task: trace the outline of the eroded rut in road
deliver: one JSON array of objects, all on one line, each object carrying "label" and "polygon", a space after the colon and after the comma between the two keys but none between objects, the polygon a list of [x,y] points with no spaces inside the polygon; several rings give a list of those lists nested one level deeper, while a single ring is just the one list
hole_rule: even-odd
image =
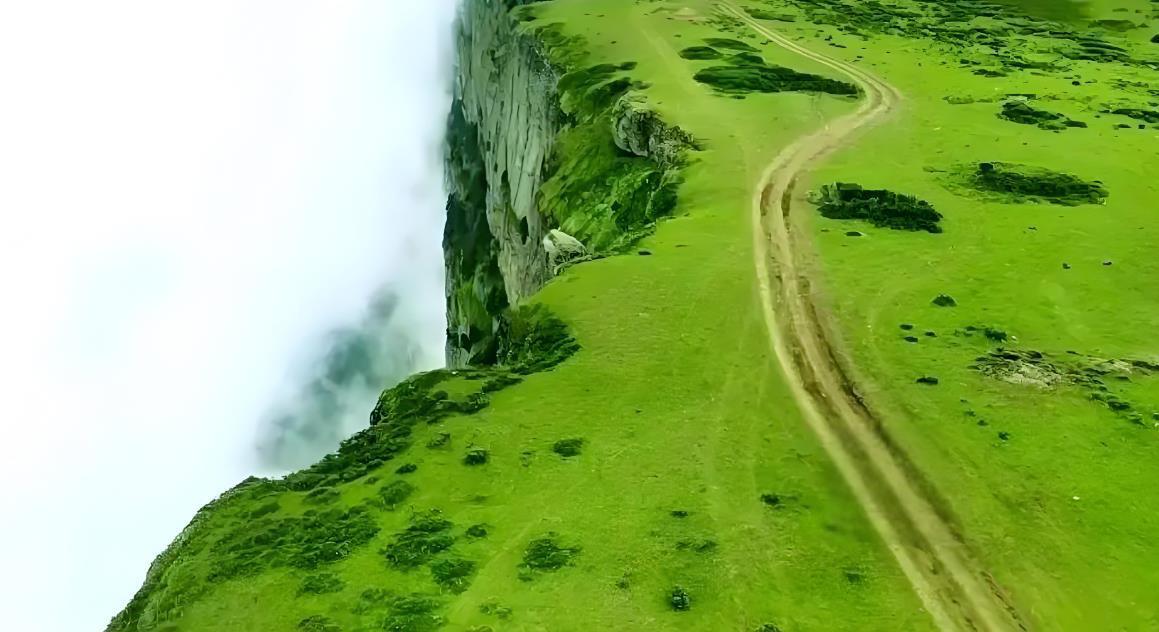
[{"label": "eroded rut in road", "polygon": [[801,174],[847,142],[859,130],[879,121],[896,109],[902,97],[895,88],[856,67],[805,48],[761,25],[738,7],[726,2],[720,8],[779,46],[847,75],[864,93],[864,100],[855,112],[829,122],[823,129],[802,137],[781,152],[766,168],[754,193],[752,211],[755,263],[770,342],[804,416],[899,564],[939,628],[946,630],[1024,630],[1028,628],[996,582],[966,547],[961,537],[938,511],[929,486],[922,483],[904,455],[887,439],[884,422],[873,414],[842,367],[810,297],[810,283],[793,240],[806,238],[793,232],[790,213],[794,185]]}]

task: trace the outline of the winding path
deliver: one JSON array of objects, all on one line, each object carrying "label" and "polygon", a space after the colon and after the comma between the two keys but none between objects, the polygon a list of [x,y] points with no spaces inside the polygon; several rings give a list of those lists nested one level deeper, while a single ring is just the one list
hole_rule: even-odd
[{"label": "winding path", "polygon": [[902,97],[895,88],[854,66],[810,50],[765,27],[731,2],[722,2],[721,10],[739,19],[752,30],[780,46],[849,77],[864,92],[864,99],[857,111],[829,122],[824,128],[801,138],[783,150],[766,168],[753,195],[752,212],[755,264],[770,342],[805,419],[815,433],[940,629],[997,631],[1029,629],[1000,588],[964,544],[962,539],[939,513],[927,487],[921,484],[902,453],[884,437],[884,423],[873,414],[844,370],[811,301],[809,280],[796,250],[790,214],[794,186],[801,174],[849,141],[857,131],[879,121],[895,111]]}]

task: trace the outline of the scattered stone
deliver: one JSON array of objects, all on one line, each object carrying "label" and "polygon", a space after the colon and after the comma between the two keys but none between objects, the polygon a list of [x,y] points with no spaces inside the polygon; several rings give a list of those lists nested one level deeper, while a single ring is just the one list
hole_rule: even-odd
[{"label": "scattered stone", "polygon": [[1012,437],[1011,436],[1008,432],[1004,431],[1000,431],[998,434],[998,438],[1002,441],[1008,441]]},{"label": "scattered stone", "polygon": [[1064,270],[1068,270],[1072,269],[1072,267],[1069,263],[1065,262],[1063,262],[1062,266]]},{"label": "scattered stone", "polygon": [[916,383],[930,386],[939,384],[939,380],[937,377],[929,376],[924,376],[917,379]]},{"label": "scattered stone", "polygon": [[912,336],[907,336],[903,339],[907,342],[912,343],[916,343],[920,340],[915,336],[910,335]]},{"label": "scattered stone", "polygon": [[672,609],[676,611],[686,611],[690,609],[691,605],[691,599],[689,593],[683,588],[679,586],[672,587],[669,597],[669,603]]},{"label": "scattered stone", "polygon": [[849,237],[861,237],[865,234],[859,231],[848,231],[844,234]]},{"label": "scattered stone", "polygon": [[476,466],[486,464],[489,459],[489,454],[487,450],[479,448],[475,448],[468,451],[464,457],[463,462],[465,465],[472,466]]},{"label": "scattered stone", "polygon": [[923,333],[927,337],[933,338],[937,337],[937,333],[936,332],[931,330],[928,330]]},{"label": "scattered stone", "polygon": [[1109,260],[1104,260],[1102,263],[1103,266],[1111,266],[1113,265],[1113,261]]},{"label": "scattered stone", "polygon": [[641,256],[650,256],[653,254],[651,250],[646,249],[642,249],[638,251],[638,255]]},{"label": "scattered stone", "polygon": [[[673,510],[669,512],[671,516],[677,518],[685,518],[689,516],[689,512],[685,510]],[[1159,415],[1159,413],[1156,414]],[[1159,416],[1156,417],[1159,418]]]},{"label": "scattered stone", "polygon": [[909,331],[914,329],[914,324],[904,323],[900,325],[901,330]]}]

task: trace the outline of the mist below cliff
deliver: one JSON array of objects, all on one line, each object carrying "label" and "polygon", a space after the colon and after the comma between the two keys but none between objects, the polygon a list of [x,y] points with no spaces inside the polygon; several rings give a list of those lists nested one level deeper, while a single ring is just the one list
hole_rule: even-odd
[{"label": "mist below cliff", "polygon": [[443,364],[445,309],[441,244],[445,208],[441,144],[449,103],[455,1],[318,3],[301,0],[210,1],[178,4],[135,0],[6,3],[0,10],[0,72],[6,87],[0,106],[0,210],[0,285],[6,293],[0,316],[0,429],[0,588],[6,630],[100,630],[140,585],[146,568],[199,507],[249,474],[275,474],[312,462],[365,423],[379,390],[411,372]]}]

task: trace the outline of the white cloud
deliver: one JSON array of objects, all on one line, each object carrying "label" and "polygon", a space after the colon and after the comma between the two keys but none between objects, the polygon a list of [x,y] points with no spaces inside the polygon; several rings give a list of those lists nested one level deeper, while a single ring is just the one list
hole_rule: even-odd
[{"label": "white cloud", "polygon": [[388,280],[401,288],[428,366],[441,362],[443,323],[441,239],[443,197],[438,149],[448,100],[452,0],[418,2],[275,0],[175,2],[38,0],[0,4],[0,321],[0,560],[0,600],[7,630],[100,630],[138,587],[147,565],[201,505],[251,472],[256,425],[302,359],[304,346],[330,327],[358,321],[372,291]]}]

